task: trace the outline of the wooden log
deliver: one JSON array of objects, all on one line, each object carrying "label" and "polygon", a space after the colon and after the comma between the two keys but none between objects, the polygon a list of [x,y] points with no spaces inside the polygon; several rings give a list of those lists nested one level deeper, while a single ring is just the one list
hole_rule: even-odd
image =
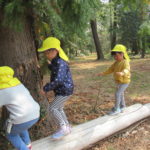
[{"label": "wooden log", "polygon": [[54,141],[49,137],[44,138],[36,141],[32,143],[33,145],[33,150],[80,150],[84,148],[89,146],[89,145],[99,141],[127,127],[136,122],[149,116],[150,116],[150,103],[145,105],[137,104],[131,106],[126,108],[125,112],[121,113],[117,115],[111,116],[106,115],[102,117],[100,117],[96,119],[74,127],[73,126],[72,133],[60,140],[56,141]]}]

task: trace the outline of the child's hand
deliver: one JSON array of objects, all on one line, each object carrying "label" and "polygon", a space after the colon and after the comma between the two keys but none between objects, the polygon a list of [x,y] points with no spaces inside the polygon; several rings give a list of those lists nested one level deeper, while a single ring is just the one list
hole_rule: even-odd
[{"label": "child's hand", "polygon": [[105,74],[102,73],[100,73],[95,76],[103,76]]},{"label": "child's hand", "polygon": [[44,89],[40,90],[40,94],[44,96],[46,95],[46,92],[44,91],[42,90]]},{"label": "child's hand", "polygon": [[46,61],[48,62],[46,63],[51,64],[51,61],[49,60]]},{"label": "child's hand", "polygon": [[125,74],[122,72],[117,72],[115,73],[119,76],[123,76]]}]

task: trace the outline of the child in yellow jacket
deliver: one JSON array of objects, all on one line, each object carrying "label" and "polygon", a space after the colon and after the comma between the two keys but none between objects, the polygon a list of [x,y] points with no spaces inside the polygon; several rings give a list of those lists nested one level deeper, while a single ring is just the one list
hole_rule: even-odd
[{"label": "child in yellow jacket", "polygon": [[111,52],[112,56],[114,56],[115,61],[116,60],[107,70],[103,72],[98,74],[98,76],[102,76],[113,73],[114,79],[117,85],[117,89],[115,95],[115,100],[116,98],[115,105],[112,109],[113,110],[108,113],[110,115],[115,115],[123,111],[126,105],[125,103],[124,96],[124,92],[129,85],[130,81],[130,75],[131,77],[130,70],[130,66],[129,62],[130,60],[128,55],[126,51],[126,47],[124,45],[118,44],[117,44]]}]

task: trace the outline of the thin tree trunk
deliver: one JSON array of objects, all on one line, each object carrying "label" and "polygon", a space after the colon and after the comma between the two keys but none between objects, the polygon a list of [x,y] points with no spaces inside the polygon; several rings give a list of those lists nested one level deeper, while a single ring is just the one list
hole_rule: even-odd
[{"label": "thin tree trunk", "polygon": [[142,47],[141,58],[144,58],[145,57],[146,45],[146,38],[144,36],[142,39]]},{"label": "thin tree trunk", "polygon": [[139,51],[137,40],[134,40],[132,43],[132,52],[135,56],[136,55],[140,52]]},{"label": "thin tree trunk", "polygon": [[96,20],[91,20],[90,22],[93,36],[94,41],[96,49],[97,55],[97,60],[103,60],[104,58],[104,56],[102,50],[101,44],[98,36],[97,29],[97,25]]},{"label": "thin tree trunk", "polygon": [[[116,44],[117,38],[116,34],[117,26],[117,18],[116,7],[114,7],[113,14],[113,16],[111,16],[111,21],[110,19],[111,23],[110,21],[111,31],[111,49],[113,49]],[[112,12],[112,7],[111,9],[111,14]]]}]

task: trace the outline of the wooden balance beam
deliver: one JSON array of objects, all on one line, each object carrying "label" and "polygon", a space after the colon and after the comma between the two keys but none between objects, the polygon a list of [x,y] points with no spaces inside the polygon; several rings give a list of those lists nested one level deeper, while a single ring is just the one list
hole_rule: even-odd
[{"label": "wooden balance beam", "polygon": [[54,141],[49,137],[44,138],[36,141],[32,143],[33,145],[33,150],[80,150],[87,147],[92,144],[97,142],[121,130],[126,128],[134,123],[139,121],[149,116],[150,116],[150,103],[144,105],[140,104],[137,104],[127,107],[125,111],[124,112],[117,115],[111,116],[106,115],[82,124],[80,125],[74,126],[71,133],[60,140]]}]

